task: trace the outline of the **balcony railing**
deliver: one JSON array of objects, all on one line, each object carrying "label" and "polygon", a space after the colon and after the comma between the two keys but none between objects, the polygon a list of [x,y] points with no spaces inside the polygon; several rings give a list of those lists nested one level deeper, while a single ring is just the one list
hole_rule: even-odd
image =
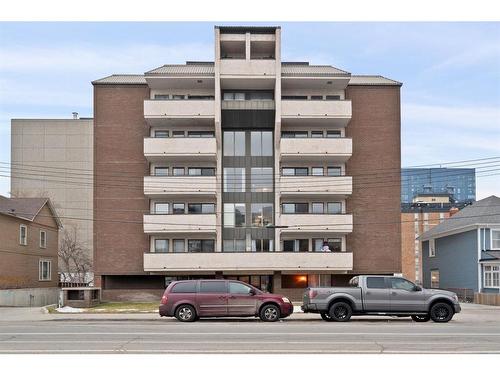
[{"label": "balcony railing", "polygon": [[352,155],[352,138],[281,138],[281,159],[290,161],[323,160],[333,161],[342,163],[348,160]]},{"label": "balcony railing", "polygon": [[171,159],[194,160],[216,160],[216,138],[202,138],[186,137],[184,138],[144,138],[144,154],[147,159],[151,161],[158,161]]},{"label": "balcony railing", "polygon": [[144,176],[144,195],[151,197],[177,196],[181,195],[186,196],[193,196],[202,197],[215,196],[217,191],[216,176]]},{"label": "balcony railing", "polygon": [[343,252],[328,253],[322,252],[237,252],[193,253],[152,253],[146,252],[144,256],[144,271],[148,272],[163,271],[256,271],[271,271],[275,270],[308,272],[334,271],[345,271],[352,270],[353,264],[353,253]]},{"label": "balcony railing", "polygon": [[334,127],[345,127],[351,118],[352,116],[352,108],[351,101],[347,100],[282,100],[281,105],[281,116],[283,122],[294,123],[306,122],[311,123],[330,123]]},{"label": "balcony railing", "polygon": [[144,232],[149,234],[180,233],[211,233],[215,235],[216,229],[216,213],[211,214],[147,214],[143,216]]},{"label": "balcony railing", "polygon": [[280,176],[279,181],[280,194],[283,196],[288,195],[306,196],[309,195],[327,195],[332,196],[337,195],[342,196],[352,194],[352,176],[310,176]]},{"label": "balcony railing", "polygon": [[144,100],[144,116],[147,121],[152,124],[161,124],[169,120],[180,120],[185,119],[194,120],[198,119],[205,120],[209,120],[213,121],[215,113],[215,100],[203,99],[165,100],[156,99],[152,100]]},{"label": "balcony railing", "polygon": [[281,230],[284,233],[290,233],[294,232],[301,233],[330,232],[341,233],[351,233],[353,229],[353,221],[352,214],[320,214],[306,213],[302,214],[298,213],[292,214],[280,214],[280,225],[288,227]]}]

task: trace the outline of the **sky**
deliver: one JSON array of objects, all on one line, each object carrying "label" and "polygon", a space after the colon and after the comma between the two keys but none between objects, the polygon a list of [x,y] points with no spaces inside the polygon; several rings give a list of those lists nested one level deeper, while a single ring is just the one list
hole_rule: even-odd
[{"label": "sky", "polygon": [[[349,23],[343,22],[321,23],[288,23],[276,22],[267,24],[282,26],[282,61],[309,61],[313,64],[328,64],[355,74],[378,74],[402,82],[402,166],[413,166],[500,156],[500,23]],[[10,118],[69,118],[74,110],[82,117],[93,117],[91,80],[118,73],[141,73],[164,64],[183,63],[187,60],[214,60],[213,25],[221,23],[152,22],[110,23],[31,23],[1,22],[0,27],[0,162],[10,162]],[[477,178],[477,200],[500,192],[500,175]],[[7,195],[10,189],[9,179],[0,175],[0,194]]]}]

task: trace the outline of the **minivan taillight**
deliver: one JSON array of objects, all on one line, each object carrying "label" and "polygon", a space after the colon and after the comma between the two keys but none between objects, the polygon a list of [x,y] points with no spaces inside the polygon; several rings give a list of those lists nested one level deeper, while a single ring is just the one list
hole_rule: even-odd
[{"label": "minivan taillight", "polygon": [[159,302],[163,305],[166,305],[167,303],[167,296],[165,295],[163,295],[161,299],[161,302]]},{"label": "minivan taillight", "polygon": [[309,290],[309,298],[312,299],[318,295],[318,292],[314,290]]}]

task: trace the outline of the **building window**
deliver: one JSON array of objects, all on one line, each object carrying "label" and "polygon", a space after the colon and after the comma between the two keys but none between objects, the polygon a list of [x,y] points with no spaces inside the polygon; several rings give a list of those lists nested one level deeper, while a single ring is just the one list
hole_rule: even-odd
[{"label": "building window", "polygon": [[251,131],[251,156],[273,156],[273,135],[271,131]]},{"label": "building window", "polygon": [[215,213],[215,204],[211,203],[188,203],[188,213],[191,214],[210,214]]},{"label": "building window", "polygon": [[306,275],[281,275],[281,287],[286,289],[287,288],[307,288],[308,284],[308,276]]},{"label": "building window", "polygon": [[245,168],[224,168],[224,179],[223,177],[224,192],[245,192]]},{"label": "building window", "polygon": [[172,206],[173,207],[172,212],[174,214],[184,214],[185,212],[185,204],[183,203],[173,203]]},{"label": "building window", "polygon": [[212,138],[215,136],[213,131],[188,131],[188,137],[203,138]]},{"label": "building window", "polygon": [[254,203],[256,204],[251,204],[252,226],[265,226],[272,223],[273,219],[273,203]]},{"label": "building window", "polygon": [[181,176],[185,175],[185,168],[183,167],[173,167],[172,172],[174,176]]},{"label": "building window", "polygon": [[328,167],[327,170],[327,175],[330,176],[340,176],[342,175],[342,171],[341,167]]},{"label": "building window", "polygon": [[251,250],[254,252],[266,252],[273,251],[273,242],[275,242],[271,239],[252,239],[251,244],[252,242],[252,246]]},{"label": "building window", "polygon": [[487,288],[500,288],[500,266],[498,265],[485,265],[483,266],[484,274],[484,287]]},{"label": "building window", "polygon": [[309,204],[307,203],[283,203],[282,206],[282,213],[285,214],[304,214],[309,212]]},{"label": "building window", "polygon": [[308,174],[308,169],[307,167],[295,168],[288,167],[284,167],[283,169],[282,167],[282,175],[285,176],[307,176]]},{"label": "building window", "polygon": [[311,131],[311,138],[323,138],[323,133],[324,135],[323,131]]},{"label": "building window", "polygon": [[155,208],[154,214],[168,214],[169,212],[169,203],[166,203],[156,202],[154,206]]},{"label": "building window", "polygon": [[157,138],[168,138],[169,136],[169,131],[167,130],[155,130],[154,133],[154,137]]},{"label": "building window", "polygon": [[491,249],[494,250],[500,250],[500,230],[495,230],[491,229],[490,231],[491,235]]},{"label": "building window", "polygon": [[431,270],[431,288],[439,288],[439,278],[440,280],[439,270]]},{"label": "building window", "polygon": [[194,168],[188,168],[188,175],[191,176],[214,176],[215,174],[215,168],[208,167],[202,168],[196,168],[192,167]]},{"label": "building window", "polygon": [[155,167],[154,170],[154,175],[157,176],[168,176],[169,174],[169,168],[167,167]]},{"label": "building window", "polygon": [[67,299],[70,300],[83,300],[85,299],[85,295],[84,290],[68,290],[67,293]]},{"label": "building window", "polygon": [[341,99],[340,95],[326,95],[326,100],[341,100]]},{"label": "building window", "polygon": [[223,146],[224,149],[223,154],[225,156],[245,156],[245,131],[224,131],[223,137],[224,135]]},{"label": "building window", "polygon": [[215,250],[215,241],[213,240],[203,240],[197,239],[195,240],[188,240],[188,251],[191,252],[214,252]]},{"label": "building window", "polygon": [[342,203],[340,202],[328,202],[327,205],[327,213],[330,214],[342,214]]},{"label": "building window", "polygon": [[155,239],[155,252],[158,253],[165,253],[169,251],[169,240],[167,239]]},{"label": "building window", "polygon": [[223,240],[223,251],[226,252],[245,252],[246,250],[246,243],[245,239],[227,239]]},{"label": "building window", "polygon": [[309,240],[307,239],[296,239],[292,240],[283,240],[283,251],[286,252],[308,252],[309,250]]},{"label": "building window", "polygon": [[314,214],[323,214],[324,212],[324,206],[323,202],[313,202],[311,205],[313,215]]},{"label": "building window", "polygon": [[328,247],[330,251],[335,252],[341,252],[342,250],[342,239],[340,238],[328,238],[327,241]]},{"label": "building window", "polygon": [[183,239],[174,239],[173,242],[173,252],[185,252],[185,240]]},{"label": "building window", "polygon": [[47,244],[47,235],[46,231],[40,230],[39,247],[42,248],[46,248]]},{"label": "building window", "polygon": [[21,224],[20,227],[19,237],[19,241],[20,245],[27,245],[27,226],[23,224]]},{"label": "building window", "polygon": [[323,167],[313,167],[312,170],[312,175],[315,176],[322,176],[324,175],[324,171]]},{"label": "building window", "polygon": [[251,192],[273,192],[273,168],[269,167],[260,167],[258,168],[251,168]]},{"label": "building window", "polygon": [[436,253],[435,248],[435,241],[434,239],[430,239],[428,242],[429,250],[429,257],[435,257]]},{"label": "building window", "polygon": [[308,138],[308,132],[306,131],[284,131],[281,133],[281,137],[284,138]]},{"label": "building window", "polygon": [[224,203],[224,227],[241,227],[245,225],[245,203]]},{"label": "building window", "polygon": [[331,131],[327,131],[327,138],[341,138],[341,131],[339,130],[333,130]]},{"label": "building window", "polygon": [[183,131],[173,131],[172,134],[173,137],[176,138],[181,138],[185,137],[185,132]]},{"label": "building window", "polygon": [[39,263],[39,281],[50,281],[51,279],[51,261],[49,260],[40,260]]}]

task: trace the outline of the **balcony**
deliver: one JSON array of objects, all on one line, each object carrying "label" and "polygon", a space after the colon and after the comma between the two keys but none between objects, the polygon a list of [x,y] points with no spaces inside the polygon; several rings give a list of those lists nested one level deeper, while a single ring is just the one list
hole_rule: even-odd
[{"label": "balcony", "polygon": [[216,187],[217,185],[215,176],[144,176],[144,194],[151,198],[158,198],[174,196],[193,197],[216,197]]},{"label": "balcony", "polygon": [[216,161],[216,138],[188,138],[144,138],[144,154],[147,160],[152,161],[182,160],[183,161]]},{"label": "balcony", "polygon": [[345,252],[341,253],[316,253],[312,252],[302,253],[276,252],[242,252],[234,253],[217,252],[213,253],[144,253],[144,271],[148,272],[169,271],[202,271],[206,272],[225,271],[230,272],[239,271],[272,271],[276,270],[287,271],[343,271],[352,270],[353,264],[353,258],[352,253]]},{"label": "balcony", "polygon": [[144,116],[147,122],[152,126],[156,125],[177,124],[184,122],[191,124],[213,124],[215,113],[215,100],[191,99],[193,100],[144,100]]},{"label": "balcony", "polygon": [[347,126],[352,116],[352,110],[351,101],[347,100],[282,100],[281,105],[281,111],[282,123],[287,124],[304,124],[327,125],[333,128],[341,128]]},{"label": "balcony", "polygon": [[311,234],[316,233],[329,233],[333,232],[338,233],[351,233],[353,229],[353,220],[351,214],[282,214],[280,217],[280,225],[286,226],[290,227],[282,229],[282,233],[307,233]]},{"label": "balcony", "polygon": [[352,156],[352,138],[281,138],[281,160],[294,162],[299,161],[324,161],[344,163]]},{"label": "balcony", "polygon": [[279,183],[280,192],[281,196],[294,197],[305,197],[310,196],[319,197],[323,196],[334,197],[344,197],[352,194],[352,177],[348,176],[280,176]]},{"label": "balcony", "polygon": [[185,233],[209,233],[215,236],[216,230],[216,214],[181,214],[177,215],[173,214],[146,214],[143,218],[144,233],[151,234]]}]

